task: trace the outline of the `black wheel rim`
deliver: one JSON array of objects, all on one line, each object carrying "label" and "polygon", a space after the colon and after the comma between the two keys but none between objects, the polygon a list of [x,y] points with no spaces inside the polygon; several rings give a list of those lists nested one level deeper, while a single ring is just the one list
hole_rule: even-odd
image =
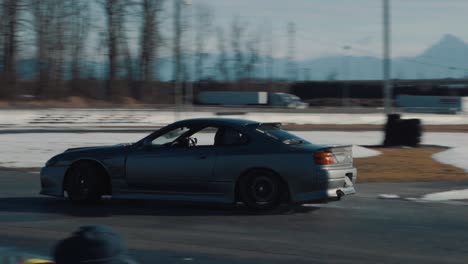
[{"label": "black wheel rim", "polygon": [[86,175],[84,174],[80,171],[76,169],[74,169],[72,175],[72,183],[71,190],[69,190],[74,198],[82,199],[86,198],[87,195],[89,190],[88,185],[88,181]]},{"label": "black wheel rim", "polygon": [[253,178],[251,182],[251,187],[250,189],[252,198],[253,198],[256,204],[261,205],[265,205],[269,204],[274,201],[275,198],[277,193],[277,187],[275,183],[270,177],[264,176],[260,176]]}]

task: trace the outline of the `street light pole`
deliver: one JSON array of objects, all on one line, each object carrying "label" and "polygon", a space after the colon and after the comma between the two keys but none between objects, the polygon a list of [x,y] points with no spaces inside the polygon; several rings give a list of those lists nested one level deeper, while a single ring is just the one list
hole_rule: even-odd
[{"label": "street light pole", "polygon": [[192,49],[192,35],[193,25],[194,25],[193,21],[192,0],[184,0],[184,4],[187,8],[185,14],[187,25],[187,57],[188,61],[187,66],[187,71],[186,69],[187,75],[186,81],[187,87],[187,97],[184,103],[186,105],[190,108],[189,111],[191,111],[193,106],[193,86],[194,78],[190,78],[194,76],[193,71],[195,71],[194,66],[194,52]]},{"label": "street light pole", "polygon": [[181,71],[181,66],[182,48],[181,41],[182,29],[181,18],[182,0],[174,0],[174,33],[175,31],[174,40],[174,54],[175,78],[174,82],[175,86],[174,94],[175,104],[175,122],[181,118],[181,112],[182,94]]},{"label": "street light pole", "polygon": [[350,93],[349,89],[350,73],[350,64],[349,66],[350,60],[350,56],[349,51],[351,50],[351,46],[344,46],[343,49],[345,52],[345,65],[344,69],[345,73],[344,75],[345,77],[343,91],[342,96],[343,96],[342,100],[343,102],[343,106],[348,107],[350,106]]},{"label": "street light pole", "polygon": [[[190,77],[186,77],[191,74],[189,74],[191,66],[185,63],[184,56],[184,52],[186,51],[184,43],[183,33],[187,26],[186,21],[186,16],[185,7],[191,6],[191,0],[174,0],[174,10],[175,14],[174,21],[174,28],[176,33],[175,40],[175,52],[174,52],[176,68],[175,79],[175,119],[178,120],[181,118],[181,113],[185,105],[186,98],[184,97],[183,86],[183,82],[190,85]],[[182,80],[182,69],[185,73],[184,76],[184,80]],[[191,93],[191,85],[189,89]]]},{"label": "street light pole", "polygon": [[383,0],[383,51],[384,55],[383,62],[383,72],[384,94],[384,107],[386,115],[392,113],[392,94],[391,73],[391,52],[390,48],[391,36],[391,30],[390,25],[391,21],[390,12],[390,0]]}]

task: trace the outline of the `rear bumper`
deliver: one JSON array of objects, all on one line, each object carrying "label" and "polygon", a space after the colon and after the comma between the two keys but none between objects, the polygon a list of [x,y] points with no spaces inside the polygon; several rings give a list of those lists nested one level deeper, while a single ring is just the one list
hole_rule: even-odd
[{"label": "rear bumper", "polygon": [[322,200],[336,200],[342,196],[355,194],[356,191],[354,186],[357,178],[357,168],[350,168],[352,169],[328,170],[320,170],[316,178],[319,181],[311,182],[303,186],[300,192],[296,192],[293,196],[294,202],[302,203],[311,202]]},{"label": "rear bumper", "polygon": [[64,196],[63,191],[63,181],[64,177],[67,167],[42,167],[40,175],[41,189],[40,194],[45,195],[53,196],[62,197]]}]

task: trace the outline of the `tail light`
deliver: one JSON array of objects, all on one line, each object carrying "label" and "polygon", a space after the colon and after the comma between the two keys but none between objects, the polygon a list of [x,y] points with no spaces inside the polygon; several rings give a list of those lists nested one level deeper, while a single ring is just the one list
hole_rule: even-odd
[{"label": "tail light", "polygon": [[330,165],[338,163],[333,153],[329,151],[320,151],[314,153],[315,164],[320,165]]}]

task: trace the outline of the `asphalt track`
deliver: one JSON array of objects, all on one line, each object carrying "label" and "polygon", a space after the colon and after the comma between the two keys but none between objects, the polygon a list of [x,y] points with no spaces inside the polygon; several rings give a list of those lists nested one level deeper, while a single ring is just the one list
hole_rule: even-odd
[{"label": "asphalt track", "polygon": [[430,192],[449,190],[455,188],[468,188],[468,183],[357,184],[358,194],[337,202],[319,205],[310,205],[289,209],[285,208],[269,214],[251,213],[241,206],[231,206],[167,202],[144,200],[104,200],[100,205],[86,206],[71,205],[69,201],[39,196],[39,181],[37,173],[10,170],[0,172],[0,248],[5,247],[21,252],[43,255],[49,255],[51,249],[57,240],[66,236],[80,226],[91,224],[107,224],[116,229],[125,239],[133,257],[141,263],[366,263],[468,263],[468,206],[464,202],[448,203],[421,203],[402,200],[383,200],[376,197],[382,193],[393,193],[408,197],[417,197]]}]

